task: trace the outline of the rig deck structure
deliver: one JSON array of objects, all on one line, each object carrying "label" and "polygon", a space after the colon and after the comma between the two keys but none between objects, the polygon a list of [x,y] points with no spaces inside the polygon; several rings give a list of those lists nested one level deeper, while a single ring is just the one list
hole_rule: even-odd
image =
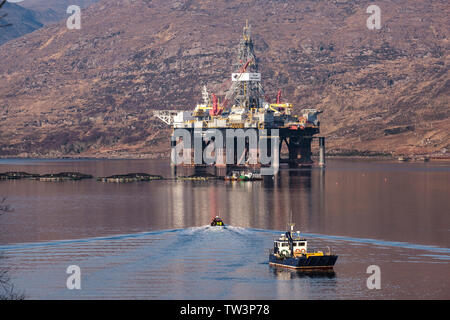
[{"label": "rig deck structure", "polygon": [[[189,131],[192,137],[190,145],[173,135],[171,141],[172,155],[179,151],[179,146],[183,144],[184,149],[188,148],[188,154],[194,156],[194,132],[204,132],[210,129],[220,130],[225,138],[229,129],[255,130],[257,134],[258,146],[262,139],[266,139],[275,135],[279,144],[276,156],[279,163],[287,163],[291,166],[309,166],[313,164],[311,157],[311,142],[320,132],[320,123],[317,115],[323,112],[315,109],[302,109],[299,115],[295,115],[291,103],[281,101],[281,91],[278,91],[276,103],[270,103],[261,84],[261,74],[258,68],[258,61],[254,53],[254,47],[251,35],[251,27],[246,23],[238,49],[237,59],[234,65],[235,72],[231,74],[230,86],[221,104],[214,93],[210,94],[206,86],[203,87],[202,98],[202,103],[197,105],[193,111],[161,110],[155,111],[154,115],[164,122],[172,127],[174,131],[178,129],[184,129]],[[238,150],[234,151],[235,166],[249,166],[248,159],[252,156],[257,157],[259,165],[260,156],[257,149],[246,144],[242,154],[237,154]],[[319,165],[324,166],[325,138],[319,137],[320,160]],[[289,155],[287,159],[280,159],[283,143],[287,145]],[[221,152],[225,155],[225,145],[215,147],[216,156]],[[214,166],[225,166],[224,162],[216,161]],[[202,152],[210,143],[202,143]],[[183,165],[194,165],[194,161],[189,161]]]}]

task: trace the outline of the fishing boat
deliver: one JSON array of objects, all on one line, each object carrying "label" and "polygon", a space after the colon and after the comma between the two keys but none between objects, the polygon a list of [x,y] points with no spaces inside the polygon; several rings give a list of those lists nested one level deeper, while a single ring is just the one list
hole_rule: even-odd
[{"label": "fishing boat", "polygon": [[301,237],[298,230],[295,234],[293,231],[295,224],[290,223],[290,229],[278,239],[274,240],[274,246],[269,255],[269,265],[284,267],[294,269],[332,269],[337,260],[338,256],[331,253],[330,248],[325,254],[323,251],[313,250],[309,250],[308,247],[307,240]]}]

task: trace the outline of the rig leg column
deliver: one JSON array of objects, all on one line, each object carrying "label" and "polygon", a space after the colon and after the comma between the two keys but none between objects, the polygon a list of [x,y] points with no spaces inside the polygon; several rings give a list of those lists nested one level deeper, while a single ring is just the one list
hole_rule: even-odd
[{"label": "rig leg column", "polygon": [[220,147],[218,146],[216,150],[215,148],[216,164],[214,164],[218,167],[226,167],[226,156],[225,147],[224,149],[221,145]]},{"label": "rig leg column", "polygon": [[293,137],[289,138],[288,150],[289,152],[289,166],[292,167],[297,167],[298,165],[299,159],[298,161],[299,149],[299,143],[298,138],[294,137]]},{"label": "rig leg column", "polygon": [[251,166],[257,166],[258,164],[258,149],[254,147],[249,149],[249,156],[248,161]]},{"label": "rig leg column", "polygon": [[171,159],[170,164],[172,167],[176,167],[177,164],[176,163],[177,143],[177,140],[175,136],[172,133],[171,140]]},{"label": "rig leg column", "polygon": [[321,167],[325,167],[325,137],[319,137],[319,166]]},{"label": "rig leg column", "polygon": [[[278,175],[280,166],[280,156],[281,150],[279,146],[281,144],[277,143],[274,143],[273,150],[273,163],[274,175]],[[275,138],[279,139],[279,136]]]},{"label": "rig leg column", "polygon": [[277,175],[279,171],[280,163],[280,155],[281,151],[280,146],[280,137],[278,131],[279,130],[270,130],[270,137],[267,142],[268,142],[269,150],[270,152],[271,162],[270,164],[273,171],[273,175]]},{"label": "rig leg column", "polygon": [[217,167],[226,167],[226,156],[225,149],[226,151],[226,146],[224,138],[225,136],[223,130],[219,129],[216,129],[217,133],[220,137],[214,137],[214,141],[213,142],[214,146],[215,164],[213,164]]},{"label": "rig leg column", "polygon": [[203,165],[203,152],[206,146],[205,142],[203,141],[202,134],[202,130],[200,129],[194,129],[193,134],[193,145],[192,143],[193,148],[191,152],[191,153],[194,156],[190,158],[194,166]]},{"label": "rig leg column", "polygon": [[194,130],[189,130],[190,136],[190,141],[186,141],[186,142],[183,141],[186,154],[183,154],[185,158],[184,161],[185,166],[194,166],[194,146],[195,140]]},{"label": "rig leg column", "polygon": [[310,137],[303,137],[300,143],[300,153],[301,157],[300,160],[300,164],[305,165],[310,165],[313,163],[311,157],[311,142],[312,138]]}]

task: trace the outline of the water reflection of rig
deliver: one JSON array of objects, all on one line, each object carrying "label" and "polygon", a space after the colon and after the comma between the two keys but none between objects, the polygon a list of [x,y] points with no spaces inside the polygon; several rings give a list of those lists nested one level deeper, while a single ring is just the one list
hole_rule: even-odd
[{"label": "water reflection of rig", "polygon": [[[164,110],[154,111],[156,116],[174,129],[186,129],[191,135],[190,144],[176,136],[172,134],[171,145],[172,156],[179,151],[181,145],[190,158],[184,165],[194,165],[194,133],[200,131],[203,137],[208,129],[220,130],[224,138],[222,145],[214,145],[214,152],[217,159],[222,152],[221,160],[227,157],[225,150],[228,132],[240,129],[246,131],[251,129],[257,132],[257,147],[251,146],[246,139],[245,146],[240,155],[236,143],[234,143],[234,165],[249,166],[249,157],[255,157],[257,165],[261,164],[259,151],[261,143],[265,143],[269,150],[273,148],[270,141],[277,141],[279,145],[275,154],[270,156],[275,158],[275,164],[288,163],[291,167],[302,166],[308,166],[313,165],[311,147],[312,141],[320,131],[320,123],[317,115],[323,112],[315,109],[302,109],[300,115],[293,115],[293,104],[281,101],[281,91],[278,91],[276,102],[272,104],[265,93],[261,84],[261,75],[258,68],[258,61],[255,57],[250,25],[246,24],[243,30],[243,35],[239,45],[237,61],[234,65],[236,72],[232,74],[230,87],[221,103],[214,93],[210,94],[204,85],[202,94],[203,102],[197,105],[194,111],[186,111]],[[319,165],[324,166],[325,142],[325,137],[319,137]],[[283,142],[287,147],[289,156],[286,160],[280,158]],[[216,141],[212,140],[202,142],[202,153],[210,144]],[[224,161],[215,161],[214,166],[225,166]],[[206,164],[201,160],[202,165]],[[197,160],[195,165],[199,165]]]}]

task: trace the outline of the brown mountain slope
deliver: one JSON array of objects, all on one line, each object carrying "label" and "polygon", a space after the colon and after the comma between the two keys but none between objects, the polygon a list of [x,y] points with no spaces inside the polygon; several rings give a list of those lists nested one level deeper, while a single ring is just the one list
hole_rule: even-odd
[{"label": "brown mountain slope", "polygon": [[213,92],[224,94],[224,84],[233,70],[231,66],[245,19],[251,23],[266,92],[274,98],[279,87],[283,90],[283,97],[296,105],[296,109],[311,107],[322,109],[322,133],[328,137],[328,150],[369,152],[433,154],[449,148],[450,121],[448,64],[449,60],[447,18],[450,12],[447,0],[384,0],[377,3],[382,11],[382,30],[368,30],[366,9],[373,2],[364,0],[314,1],[259,1],[255,0],[185,1],[105,1],[90,6],[82,15],[82,31],[67,30],[64,23],[50,26],[0,46],[0,156],[74,156],[154,155],[168,150],[168,127],[150,116],[153,109],[191,109],[200,99],[201,86],[206,83]]}]

